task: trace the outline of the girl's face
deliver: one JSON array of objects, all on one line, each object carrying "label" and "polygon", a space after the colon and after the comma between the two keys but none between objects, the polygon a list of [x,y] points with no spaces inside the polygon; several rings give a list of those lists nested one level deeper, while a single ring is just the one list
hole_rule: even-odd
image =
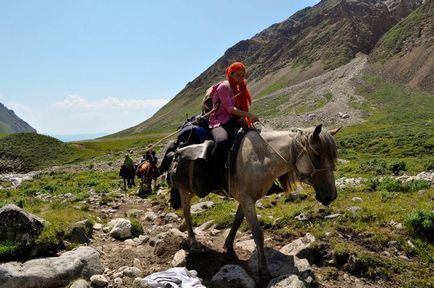
[{"label": "girl's face", "polygon": [[236,84],[237,82],[238,84],[243,82],[245,74],[245,72],[240,70],[236,70],[238,71],[234,71],[231,75],[231,77],[235,80]]}]

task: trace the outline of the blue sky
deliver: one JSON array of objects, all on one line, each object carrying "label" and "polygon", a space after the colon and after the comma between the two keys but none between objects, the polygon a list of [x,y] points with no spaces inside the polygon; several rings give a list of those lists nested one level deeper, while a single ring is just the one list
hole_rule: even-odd
[{"label": "blue sky", "polygon": [[134,0],[16,0],[0,0],[0,101],[42,134],[74,134],[113,133],[136,125],[150,117],[181,90],[188,83],[216,61],[229,48],[241,40],[248,39],[273,24],[283,21],[302,8],[315,5],[320,1],[248,0],[231,1],[227,0],[212,1],[206,0],[160,0],[156,1]]}]

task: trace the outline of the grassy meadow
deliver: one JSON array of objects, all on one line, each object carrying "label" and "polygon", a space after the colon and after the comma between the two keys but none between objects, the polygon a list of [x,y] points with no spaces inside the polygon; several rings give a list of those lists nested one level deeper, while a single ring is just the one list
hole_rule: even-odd
[{"label": "grassy meadow", "polygon": [[[340,160],[335,173],[336,178],[345,177],[362,177],[366,180],[359,186],[338,188],[338,199],[328,207],[322,206],[315,201],[312,189],[303,185],[298,192],[305,195],[305,199],[294,199],[288,194],[272,195],[261,200],[257,210],[265,233],[286,244],[309,231],[319,240],[313,248],[319,256],[317,265],[323,267],[324,277],[333,279],[340,270],[375,281],[379,279],[391,283],[391,287],[432,287],[434,283],[434,212],[434,189],[429,182],[421,180],[409,183],[402,183],[391,176],[403,174],[415,175],[420,172],[434,169],[434,94],[408,89],[384,81],[373,75],[366,75],[358,86],[358,92],[368,100],[358,107],[364,111],[368,121],[362,124],[345,128],[335,136]],[[111,171],[43,172],[13,190],[8,183],[0,181],[0,206],[13,203],[49,221],[49,225],[37,240],[38,245],[52,248],[59,244],[57,233],[67,233],[73,223],[85,219],[95,220],[96,216],[90,210],[90,199],[94,193],[102,196],[100,205],[104,205],[119,193],[120,185],[116,167]],[[48,145],[56,145],[55,154],[34,154],[31,149],[25,159],[32,159],[32,168],[37,169],[62,164],[89,161],[98,165],[99,161],[112,161],[121,157],[124,152],[130,149],[138,151],[173,131],[161,132],[157,134],[119,137],[108,137],[92,141],[85,141],[65,144],[54,142]],[[219,229],[230,227],[237,205],[234,201],[211,195],[206,197],[217,205],[203,213],[193,215],[194,224],[198,225],[210,220],[214,221]],[[1,243],[0,248],[0,259],[9,259],[27,246],[21,243]],[[4,144],[10,141],[10,135],[0,138],[1,153],[13,153],[13,146]],[[151,200],[167,203],[169,196],[151,195]],[[302,213],[306,216],[307,221],[298,221],[294,217]],[[329,214],[340,214],[335,219],[325,219]],[[21,147],[18,153],[25,155],[26,147]],[[50,201],[45,200],[42,195],[49,195]],[[328,255],[321,255],[325,251],[333,251]],[[65,200],[64,194],[74,195]],[[241,229],[248,230],[244,222]],[[353,199],[362,199],[358,203]]]}]

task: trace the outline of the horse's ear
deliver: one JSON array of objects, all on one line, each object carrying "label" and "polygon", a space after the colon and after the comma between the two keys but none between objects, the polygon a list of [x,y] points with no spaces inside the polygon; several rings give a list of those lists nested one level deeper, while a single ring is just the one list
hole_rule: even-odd
[{"label": "horse's ear", "polygon": [[319,135],[321,131],[322,127],[322,124],[319,124],[319,125],[315,127],[315,129],[313,133],[313,139],[317,140],[318,138],[319,140]]},{"label": "horse's ear", "polygon": [[333,136],[337,133],[342,129],[342,127],[338,127],[340,128],[337,128],[329,130],[329,133]]}]

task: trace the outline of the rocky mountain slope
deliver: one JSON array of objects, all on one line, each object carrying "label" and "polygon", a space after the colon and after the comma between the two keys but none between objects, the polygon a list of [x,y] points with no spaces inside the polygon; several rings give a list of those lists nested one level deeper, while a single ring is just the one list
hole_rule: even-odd
[{"label": "rocky mountain slope", "polygon": [[370,59],[372,70],[379,73],[384,77],[402,83],[406,84],[411,87],[417,87],[429,91],[434,92],[434,1],[428,1],[410,15],[387,32],[377,44],[372,53]]},{"label": "rocky mountain slope", "polygon": [[8,133],[29,132],[36,133],[36,130],[33,128],[26,122],[20,118],[15,114],[13,110],[11,110],[6,107],[1,103],[0,104],[0,133]]},{"label": "rocky mountain slope", "polygon": [[[153,130],[172,129],[185,119],[186,112],[191,115],[200,113],[200,103],[206,89],[213,83],[220,80],[224,77],[224,71],[228,64],[236,60],[244,61],[248,68],[248,77],[250,89],[255,99],[260,99],[277,91],[316,77],[348,63],[356,57],[357,53],[370,54],[376,46],[381,37],[405,17],[412,17],[414,10],[422,5],[430,7],[432,1],[414,0],[410,1],[388,0],[370,0],[366,1],[350,0],[324,0],[313,7],[306,8],[296,13],[283,22],[275,24],[259,33],[250,39],[243,40],[227,50],[222,57],[196,78],[192,81],[165,106],[149,119],[139,125],[120,132],[114,135],[125,135]],[[306,106],[304,118],[311,111]],[[304,95],[310,96],[307,90]],[[372,63],[378,62],[373,59]]]}]

